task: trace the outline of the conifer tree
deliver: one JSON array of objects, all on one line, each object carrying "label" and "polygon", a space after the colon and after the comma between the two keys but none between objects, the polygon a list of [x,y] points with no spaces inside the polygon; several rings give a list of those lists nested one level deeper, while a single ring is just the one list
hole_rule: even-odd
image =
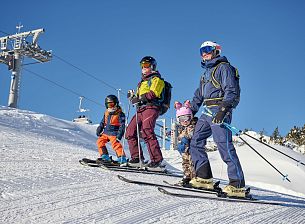
[{"label": "conifer tree", "polygon": [[272,139],[270,140],[277,144],[281,143],[280,142],[281,137],[279,132],[279,128],[277,127],[276,127],[272,134],[270,138]]},{"label": "conifer tree", "polygon": [[298,145],[298,146],[305,145],[305,125],[301,128],[294,126],[289,132],[286,137],[286,139]]}]

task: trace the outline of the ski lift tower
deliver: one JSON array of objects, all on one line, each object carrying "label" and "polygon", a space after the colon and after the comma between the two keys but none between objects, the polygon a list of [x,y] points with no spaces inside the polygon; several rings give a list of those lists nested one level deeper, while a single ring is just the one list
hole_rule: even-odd
[{"label": "ski lift tower", "polygon": [[[16,34],[3,37],[0,37],[0,63],[8,64],[8,69],[12,72],[8,103],[8,107],[17,108],[18,106],[18,100],[20,84],[20,78],[22,66],[22,62],[24,57],[32,58],[40,63],[44,63],[50,61],[52,57],[51,51],[47,51],[42,49],[38,44],[38,38],[40,34],[44,33],[44,29],[39,29],[20,33],[20,30],[23,26],[19,24],[16,28],[17,28],[18,32]],[[29,42],[26,40],[32,37],[32,40]]]}]

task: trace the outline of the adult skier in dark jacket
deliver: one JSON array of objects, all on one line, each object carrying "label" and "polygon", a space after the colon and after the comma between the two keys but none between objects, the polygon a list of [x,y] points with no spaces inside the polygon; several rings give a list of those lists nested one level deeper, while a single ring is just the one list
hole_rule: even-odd
[{"label": "adult skier in dark jacket", "polygon": [[236,107],[239,102],[239,96],[240,92],[239,85],[238,74],[234,67],[230,65],[226,57],[220,56],[221,48],[219,44],[211,41],[206,41],[201,45],[200,52],[202,59],[202,67],[205,71],[200,80],[199,88],[195,91],[193,99],[190,103],[192,111],[195,115],[203,104],[205,111],[201,116],[196,125],[195,130],[190,145],[190,151],[196,173],[196,177],[189,182],[193,187],[200,188],[213,189],[213,176],[208,157],[205,148],[207,138],[213,134],[213,138],[218,147],[219,152],[223,161],[227,164],[227,168],[229,183],[223,190],[228,196],[245,197],[245,180],[241,165],[232,142],[232,133],[221,123],[225,122],[229,124],[232,118],[232,109]]}]

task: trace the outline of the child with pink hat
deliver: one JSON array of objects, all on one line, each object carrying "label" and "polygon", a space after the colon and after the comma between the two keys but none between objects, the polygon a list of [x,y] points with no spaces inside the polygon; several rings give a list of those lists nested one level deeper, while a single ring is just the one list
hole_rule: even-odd
[{"label": "child with pink hat", "polygon": [[193,117],[193,114],[190,108],[190,105],[188,100],[183,104],[177,101],[175,102],[174,107],[176,110],[176,116],[178,123],[177,127],[178,133],[178,141],[177,148],[178,152],[182,155],[182,165],[184,176],[182,180],[177,183],[177,185],[184,186],[188,186],[190,180],[194,177],[195,177],[195,173],[192,162],[189,150],[190,141],[192,137],[195,126],[198,119],[197,117]]}]

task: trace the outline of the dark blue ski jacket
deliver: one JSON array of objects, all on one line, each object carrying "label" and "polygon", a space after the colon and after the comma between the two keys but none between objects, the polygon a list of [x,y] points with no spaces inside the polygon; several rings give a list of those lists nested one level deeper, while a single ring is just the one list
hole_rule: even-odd
[{"label": "dark blue ski jacket", "polygon": [[238,78],[238,74],[235,68],[229,64],[228,59],[224,56],[220,56],[213,59],[202,63],[202,68],[204,69],[204,73],[201,77],[199,86],[196,90],[193,98],[191,104],[191,108],[194,114],[196,114],[202,105],[205,105],[213,110],[213,108],[217,109],[221,106],[231,108],[235,108],[239,102],[240,92],[239,82]]}]

